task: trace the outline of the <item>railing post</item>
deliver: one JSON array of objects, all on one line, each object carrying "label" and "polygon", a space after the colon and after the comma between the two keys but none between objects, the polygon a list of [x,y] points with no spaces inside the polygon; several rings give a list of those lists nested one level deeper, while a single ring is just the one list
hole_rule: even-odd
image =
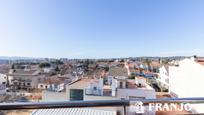
[{"label": "railing post", "polygon": [[126,106],[124,106],[124,115],[126,115]]}]

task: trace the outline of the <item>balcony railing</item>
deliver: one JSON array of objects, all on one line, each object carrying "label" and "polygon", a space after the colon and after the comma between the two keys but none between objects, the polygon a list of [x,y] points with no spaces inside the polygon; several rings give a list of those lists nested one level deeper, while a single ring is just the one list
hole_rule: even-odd
[{"label": "balcony railing", "polygon": [[[60,108],[71,108],[96,107],[112,107],[125,106],[129,106],[131,101],[129,100],[95,100],[91,101],[72,101],[54,102],[35,102],[17,103],[0,103],[0,110],[10,110],[27,109],[43,109]],[[171,98],[153,99],[136,99],[133,101],[139,101],[146,105],[150,103],[184,103],[199,104],[203,104],[204,102],[204,98],[202,97],[200,98]]]},{"label": "balcony railing", "polygon": [[100,96],[112,96],[112,93],[115,93],[115,90],[107,89],[95,89],[97,90],[89,89],[85,89],[85,94],[87,95]]}]

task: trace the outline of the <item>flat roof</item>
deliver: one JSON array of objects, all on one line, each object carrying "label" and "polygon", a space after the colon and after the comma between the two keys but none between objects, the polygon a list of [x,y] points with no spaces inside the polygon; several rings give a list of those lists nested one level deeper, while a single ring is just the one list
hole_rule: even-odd
[{"label": "flat roof", "polygon": [[145,82],[145,86],[140,87],[135,84],[135,80],[129,80],[128,78],[127,83],[127,89],[142,89],[153,90],[153,88],[146,83]]},{"label": "flat roof", "polygon": [[110,111],[100,110],[92,109],[76,108],[64,108],[62,109],[43,109],[34,111],[31,115],[58,115],[56,114],[61,115],[116,115],[116,111]]}]

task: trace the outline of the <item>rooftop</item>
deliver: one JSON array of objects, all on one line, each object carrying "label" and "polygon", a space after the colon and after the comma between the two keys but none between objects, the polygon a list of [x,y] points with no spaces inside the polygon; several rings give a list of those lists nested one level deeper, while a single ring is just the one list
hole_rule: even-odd
[{"label": "rooftop", "polygon": [[14,70],[9,70],[13,72],[8,73],[10,74],[8,75],[15,76],[33,76],[38,75],[38,72],[40,71],[34,70],[30,70],[26,71],[23,69],[16,69]]},{"label": "rooftop", "polygon": [[112,76],[128,76],[127,69],[124,67],[111,67],[109,70],[109,75]]},{"label": "rooftop", "polygon": [[40,83],[51,84],[59,84],[64,83],[67,78],[65,77],[51,76],[52,77],[45,78],[45,80]]},{"label": "rooftop", "polygon": [[198,63],[202,65],[204,65],[204,59],[200,60],[197,60]]},{"label": "rooftop", "polygon": [[114,111],[110,111],[100,110],[92,109],[76,108],[64,108],[62,109],[46,109],[34,111],[31,115],[49,115],[47,114],[52,115],[57,115],[55,114],[64,115],[116,115],[116,112]]},{"label": "rooftop", "polygon": [[152,90],[153,88],[147,84],[145,82],[145,86],[139,87],[140,86],[136,85],[135,80],[128,80],[127,83],[127,88],[132,89],[143,89]]},{"label": "rooftop", "polygon": [[0,65],[0,73],[3,74],[7,74],[9,71],[9,66],[7,65]]},{"label": "rooftop", "polygon": [[150,65],[154,67],[161,67],[161,64],[157,61],[152,61]]},{"label": "rooftop", "polygon": [[91,84],[89,83],[94,79],[81,79],[77,81],[72,83],[73,84],[70,84],[66,87],[77,89],[83,89]]}]

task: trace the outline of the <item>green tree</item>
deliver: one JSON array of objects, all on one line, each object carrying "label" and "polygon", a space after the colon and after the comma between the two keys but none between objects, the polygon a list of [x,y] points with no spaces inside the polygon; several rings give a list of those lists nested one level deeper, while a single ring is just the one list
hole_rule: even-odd
[{"label": "green tree", "polygon": [[40,68],[50,67],[52,65],[49,63],[45,62],[40,64],[39,65]]},{"label": "green tree", "polygon": [[55,68],[55,71],[59,72],[60,70],[58,66]]}]

